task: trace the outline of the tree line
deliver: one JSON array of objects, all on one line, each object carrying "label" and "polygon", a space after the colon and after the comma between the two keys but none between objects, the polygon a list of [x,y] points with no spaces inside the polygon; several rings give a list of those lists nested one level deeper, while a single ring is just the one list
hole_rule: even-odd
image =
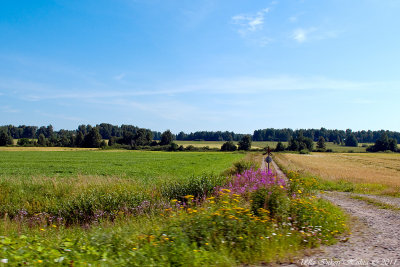
[{"label": "tree line", "polygon": [[[331,142],[347,146],[358,146],[358,142],[365,143],[376,143],[374,147],[369,148],[369,151],[395,150],[395,145],[400,142],[400,132],[380,130],[381,131],[352,131],[351,129],[343,130],[329,130],[324,128],[318,129],[303,129],[293,130],[288,128],[282,129],[276,129],[272,128],[255,130],[253,135],[240,134],[227,131],[200,131],[188,133],[180,132],[176,135],[172,133],[168,130],[163,133],[131,125],[123,125],[119,126],[106,123],[102,123],[94,126],[88,125],[79,125],[76,130],[63,130],[55,131],[52,125],[38,127],[22,125],[18,126],[8,125],[0,126],[0,145],[9,145],[13,144],[12,139],[18,139],[18,145],[25,146],[31,146],[35,145],[42,146],[81,147],[98,147],[110,145],[113,146],[127,146],[131,148],[146,146],[166,146],[171,144],[173,140],[186,141],[231,141],[232,143],[226,143],[222,150],[233,151],[233,141],[241,141],[245,138],[249,138],[253,141],[267,141],[290,142],[286,149],[299,151],[305,149],[310,150],[312,142]],[[103,140],[109,140],[108,144]],[[316,148],[322,150],[322,148]]]},{"label": "tree line", "polygon": [[267,129],[263,129],[255,130],[253,134],[253,141],[276,141],[287,142],[292,138],[296,138],[301,133],[305,137],[309,138],[316,142],[322,137],[328,142],[333,142],[337,144],[345,144],[346,138],[354,136],[358,143],[373,143],[377,141],[384,133],[390,138],[395,139],[399,144],[400,140],[400,132],[380,130],[378,131],[365,130],[359,131],[352,131],[351,129],[343,130],[331,129],[331,130],[323,128],[319,129],[303,129],[293,130],[288,128],[280,129],[269,128]]}]

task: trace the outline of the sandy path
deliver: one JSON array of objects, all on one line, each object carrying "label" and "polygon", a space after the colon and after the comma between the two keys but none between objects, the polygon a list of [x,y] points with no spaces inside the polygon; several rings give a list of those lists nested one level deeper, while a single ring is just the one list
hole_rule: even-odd
[{"label": "sandy path", "polygon": [[[351,198],[352,193],[334,192],[328,192],[320,196],[341,207],[350,215],[352,223],[352,234],[348,237],[343,237],[341,241],[334,245],[330,246],[323,246],[313,252],[315,252],[312,256],[301,259],[297,259],[293,264],[285,264],[281,266],[383,266],[400,266],[400,211],[381,209],[364,201]],[[400,208],[400,198],[354,194],[357,195],[370,198],[380,202],[389,204]],[[276,164],[272,164],[279,175],[284,175]]]}]

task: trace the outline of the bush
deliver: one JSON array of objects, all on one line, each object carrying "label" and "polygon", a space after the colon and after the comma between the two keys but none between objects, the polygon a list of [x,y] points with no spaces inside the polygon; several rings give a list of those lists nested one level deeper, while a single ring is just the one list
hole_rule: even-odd
[{"label": "bush", "polygon": [[168,147],[168,151],[177,151],[179,147],[176,143],[172,142]]},{"label": "bush", "polygon": [[236,151],[237,149],[236,145],[231,141],[228,141],[224,143],[221,147],[221,151]]},{"label": "bush", "polygon": [[17,145],[22,146],[33,146],[37,143],[36,142],[27,138],[20,138],[22,139],[18,139]]},{"label": "bush", "polygon": [[282,142],[278,142],[276,148],[275,147],[275,152],[280,152],[285,150],[285,147]]},{"label": "bush", "polygon": [[188,145],[185,149],[187,151],[195,151],[196,149],[197,148],[192,145]]}]

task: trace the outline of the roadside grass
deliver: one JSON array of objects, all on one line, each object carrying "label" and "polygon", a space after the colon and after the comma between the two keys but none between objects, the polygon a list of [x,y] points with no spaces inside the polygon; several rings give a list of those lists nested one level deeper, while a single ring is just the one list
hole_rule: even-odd
[{"label": "roadside grass", "polygon": [[[200,174],[187,179],[180,180],[172,178],[154,186],[149,186],[139,180],[135,183],[126,178],[116,179],[112,177],[94,177],[68,182],[72,177],[45,180],[40,184],[40,178],[28,187],[32,188],[38,183],[35,190],[37,194],[30,200],[24,200],[34,206],[39,190],[49,186],[49,191],[42,191],[44,208],[54,205],[50,202],[44,203],[53,189],[56,199],[66,199],[70,196],[79,196],[63,203],[71,209],[62,208],[57,211],[67,211],[63,217],[51,216],[46,212],[27,214],[26,210],[21,210],[13,217],[3,214],[0,223],[0,260],[11,265],[50,266],[57,264],[68,266],[84,266],[89,264],[99,266],[127,265],[134,266],[230,266],[291,261],[305,249],[336,242],[336,237],[347,232],[347,218],[339,208],[328,202],[315,196],[314,184],[301,179],[293,179],[288,183],[265,171],[252,169],[253,164],[245,163],[253,159],[259,161],[259,156],[250,154],[239,164],[235,164],[235,170],[242,173],[225,177],[216,175]],[[65,215],[82,216],[83,220],[66,223]],[[20,192],[26,185],[14,187],[10,192]],[[123,205],[132,198],[133,209],[128,209],[130,204]],[[148,198],[136,199],[139,193]],[[64,190],[72,185],[72,189],[64,194]],[[78,195],[79,190],[87,195]],[[16,196],[24,196],[22,192]],[[14,186],[10,179],[10,186]],[[65,188],[61,188],[66,181]]]},{"label": "roadside grass", "polygon": [[391,196],[400,197],[400,155],[391,153],[368,153],[348,154],[313,153],[310,155],[275,153],[274,156],[276,162],[284,171],[295,171],[306,177],[318,179],[318,190],[350,192],[365,194],[387,195]]},{"label": "roadside grass", "polygon": [[351,198],[358,200],[360,200],[372,205],[373,205],[381,209],[386,209],[396,211],[400,211],[400,208],[396,206],[373,199],[372,199],[368,197],[356,195],[352,195]]}]

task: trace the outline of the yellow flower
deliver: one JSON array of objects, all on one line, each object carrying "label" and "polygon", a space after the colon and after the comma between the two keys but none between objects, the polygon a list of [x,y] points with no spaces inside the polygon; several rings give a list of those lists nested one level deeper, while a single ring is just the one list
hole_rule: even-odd
[{"label": "yellow flower", "polygon": [[205,243],[205,245],[209,245],[209,243]]},{"label": "yellow flower", "polygon": [[131,249],[136,250],[138,249],[134,247],[134,248]]},{"label": "yellow flower", "polygon": [[170,202],[174,203],[178,201],[177,199],[170,200],[172,201]]},{"label": "yellow flower", "polygon": [[208,198],[206,199],[208,200],[212,200],[216,197],[210,197]]},{"label": "yellow flower", "polygon": [[57,226],[53,224],[52,227],[54,228],[58,227]]},{"label": "yellow flower", "polygon": [[45,229],[41,228],[40,227],[40,231],[45,231]]},{"label": "yellow flower", "polygon": [[185,196],[184,197],[184,198],[189,199],[191,199],[195,197],[192,195],[187,195]]},{"label": "yellow flower", "polygon": [[228,189],[223,189],[221,190],[227,193],[230,193],[232,191]]},{"label": "yellow flower", "polygon": [[36,262],[40,263],[43,263],[43,260],[39,260]]},{"label": "yellow flower", "polygon": [[281,188],[283,189],[284,188],[281,184],[280,187]]},{"label": "yellow flower", "polygon": [[299,191],[297,192],[301,194],[303,192],[301,190],[297,190]]}]

